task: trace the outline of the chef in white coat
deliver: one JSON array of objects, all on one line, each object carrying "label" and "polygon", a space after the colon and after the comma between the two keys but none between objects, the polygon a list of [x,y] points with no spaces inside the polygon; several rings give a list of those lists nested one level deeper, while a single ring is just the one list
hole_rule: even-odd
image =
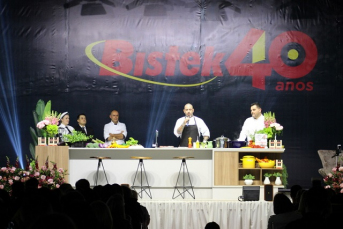
[{"label": "chef in white coat", "polygon": [[244,123],[238,139],[238,141],[245,141],[246,139],[249,141],[251,140],[255,133],[255,132],[263,129],[265,125],[264,124],[264,116],[262,115],[262,111],[261,107],[259,103],[255,102],[256,103],[252,103],[250,108],[252,117],[247,118]]},{"label": "chef in white coat", "polygon": [[105,125],[104,128],[104,138],[106,142],[106,143],[110,143],[113,141],[115,141],[119,144],[123,144],[126,142],[124,141],[127,135],[126,125],[123,123],[119,122],[119,112],[115,110],[113,110],[109,116],[111,120],[111,122]]},{"label": "chef in white coat", "polygon": [[184,147],[188,146],[188,138],[190,137],[192,138],[192,142],[196,142],[197,140],[201,141],[200,140],[201,135],[203,137],[203,141],[206,142],[210,136],[210,132],[209,129],[205,123],[202,119],[193,115],[194,111],[192,104],[188,103],[185,106],[183,111],[185,115],[184,117],[179,118],[176,122],[174,129],[174,135],[180,139],[179,147]]}]

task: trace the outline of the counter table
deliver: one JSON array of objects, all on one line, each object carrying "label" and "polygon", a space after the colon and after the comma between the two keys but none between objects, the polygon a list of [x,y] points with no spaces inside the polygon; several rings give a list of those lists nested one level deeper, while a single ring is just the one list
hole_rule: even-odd
[{"label": "counter table", "polygon": [[[266,172],[270,173],[277,169],[261,169],[256,163],[256,168],[252,169],[248,169],[242,168],[241,158],[246,155],[252,155],[259,158],[280,159],[284,149],[268,149],[234,148],[196,149],[182,148],[151,148],[133,149],[129,148],[125,149],[75,148],[70,148],[66,146],[36,146],[36,152],[40,165],[44,164],[47,156],[49,156],[49,161],[53,161],[57,163],[58,167],[62,167],[69,170],[68,182],[74,186],[76,181],[83,178],[89,180],[92,187],[95,183],[98,165],[98,160],[90,157],[111,157],[102,161],[106,174],[109,183],[128,184],[132,185],[136,172],[139,160],[130,158],[133,156],[140,157],[151,157],[151,159],[143,161],[151,190],[152,199],[171,199],[179,172],[182,160],[174,158],[182,156],[195,157],[190,159],[186,159],[187,166],[194,189],[195,199],[236,200],[242,193],[242,185],[244,185],[243,175],[250,173],[255,176],[254,185],[261,186],[260,199],[264,200],[263,189],[263,174]],[[103,185],[107,184],[102,167],[99,168],[97,184]],[[279,188],[284,186],[274,186],[274,193]],[[192,197],[186,194],[185,199],[192,199]],[[143,199],[151,199],[147,196],[143,194]]]}]

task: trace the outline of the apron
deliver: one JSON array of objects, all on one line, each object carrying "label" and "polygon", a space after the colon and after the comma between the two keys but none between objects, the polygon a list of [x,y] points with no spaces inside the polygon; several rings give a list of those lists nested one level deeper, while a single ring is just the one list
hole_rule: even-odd
[{"label": "apron", "polygon": [[198,137],[199,138],[198,128],[197,127],[195,118],[194,117],[195,125],[186,125],[183,130],[180,142],[180,147],[188,147],[188,138],[191,137],[192,139],[192,146],[194,141],[195,143]]}]

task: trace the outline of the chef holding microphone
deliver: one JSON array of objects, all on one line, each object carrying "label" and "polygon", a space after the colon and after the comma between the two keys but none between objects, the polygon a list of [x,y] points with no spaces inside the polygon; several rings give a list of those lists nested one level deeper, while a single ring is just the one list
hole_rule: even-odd
[{"label": "chef holding microphone", "polygon": [[179,146],[182,147],[187,147],[188,145],[188,138],[191,137],[193,142],[200,140],[200,136],[203,136],[203,141],[206,142],[210,136],[210,132],[204,121],[200,118],[195,116],[193,116],[194,110],[192,104],[188,103],[184,106],[184,108],[183,112],[185,113],[185,117],[182,117],[177,120],[174,129],[174,133],[176,137],[181,137]]}]

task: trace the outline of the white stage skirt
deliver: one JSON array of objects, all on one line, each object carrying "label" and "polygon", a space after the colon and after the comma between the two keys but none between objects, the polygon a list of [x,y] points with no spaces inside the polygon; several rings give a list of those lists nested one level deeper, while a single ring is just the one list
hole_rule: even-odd
[{"label": "white stage skirt", "polygon": [[146,207],[149,212],[151,220],[150,222],[149,229],[204,229],[206,224],[213,221],[219,224],[221,229],[266,229],[268,224],[269,217],[274,214],[273,211],[273,203],[264,201],[253,201],[241,202],[237,201],[209,200],[180,201],[174,200],[158,201],[138,200],[142,205]]}]

